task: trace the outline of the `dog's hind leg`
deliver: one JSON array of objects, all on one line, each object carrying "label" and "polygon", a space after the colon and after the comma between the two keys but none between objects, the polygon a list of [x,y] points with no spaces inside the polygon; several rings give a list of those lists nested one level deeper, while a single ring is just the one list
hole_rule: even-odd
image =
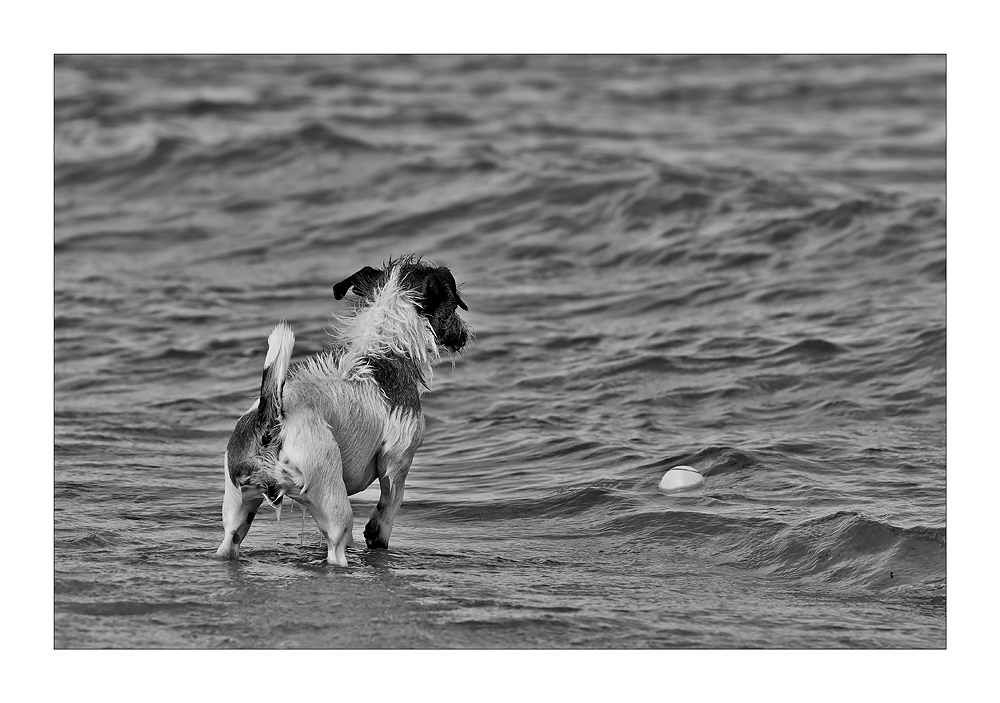
[{"label": "dog's hind leg", "polygon": [[381,495],[363,531],[368,549],[387,549],[395,517],[403,499],[405,481],[414,455],[422,442],[424,423],[422,416],[405,415],[401,413],[391,416],[386,440],[377,458],[377,473],[380,485]]},{"label": "dog's hind leg", "polygon": [[223,519],[225,534],[224,540],[217,551],[216,556],[223,559],[238,559],[240,552],[240,545],[248,532],[258,509],[263,501],[263,495],[256,491],[248,490],[242,490],[234,484],[230,475],[227,456],[224,460],[225,486],[225,491],[223,503]]},{"label": "dog's hind leg", "polygon": [[307,507],[327,543],[327,563],[342,566],[348,566],[345,549],[353,544],[353,511],[345,489],[342,484],[339,491],[330,486],[321,490],[317,487],[313,487]]},{"label": "dog's hind leg", "polygon": [[293,419],[286,423],[287,431],[281,462],[288,462],[301,472],[303,483],[302,493],[295,497],[310,513],[327,543],[328,550],[327,563],[342,566],[348,566],[345,551],[353,542],[353,512],[344,482],[342,458],[339,446],[327,424],[319,419]]}]

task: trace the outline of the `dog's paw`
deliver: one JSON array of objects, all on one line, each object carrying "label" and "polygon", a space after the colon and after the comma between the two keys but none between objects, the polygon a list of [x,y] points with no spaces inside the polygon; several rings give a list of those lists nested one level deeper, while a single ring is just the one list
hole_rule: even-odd
[{"label": "dog's paw", "polygon": [[379,526],[373,522],[369,522],[364,529],[364,536],[368,549],[388,549],[388,540],[383,537]]},{"label": "dog's paw", "polygon": [[223,560],[237,560],[240,555],[240,547],[239,542],[235,539],[227,539],[220,545],[215,554],[215,558]]}]

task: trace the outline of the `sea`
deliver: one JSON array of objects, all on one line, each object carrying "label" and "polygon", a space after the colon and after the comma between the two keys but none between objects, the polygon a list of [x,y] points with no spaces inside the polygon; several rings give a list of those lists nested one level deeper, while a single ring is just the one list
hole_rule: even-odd
[{"label": "sea", "polygon": [[[945,57],[941,56],[583,56],[241,56],[63,56],[54,57],[54,647],[58,649],[939,649],[947,647]],[[298,337],[292,363],[323,350],[349,301],[335,301],[331,286],[359,269],[415,253],[455,272],[477,342],[437,368],[423,405],[427,426],[387,551],[367,551],[361,531],[378,497],[377,485],[352,497],[356,537],[345,569],[325,564],[326,547],[313,521],[294,504],[260,511],[237,561],[219,561],[224,449],[235,422],[256,398],[270,329],[286,319]],[[706,482],[683,493],[658,490],[663,473],[680,464],[695,468]]]}]

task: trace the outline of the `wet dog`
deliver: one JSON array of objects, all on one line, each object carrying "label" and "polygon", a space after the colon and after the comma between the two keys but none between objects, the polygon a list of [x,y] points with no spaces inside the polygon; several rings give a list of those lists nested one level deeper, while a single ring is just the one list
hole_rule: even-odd
[{"label": "wet dog", "polygon": [[269,337],[259,400],[237,421],[224,457],[225,489],[223,504],[224,539],[216,555],[234,560],[259,508],[266,499],[278,512],[285,496],[301,504],[313,517],[328,546],[327,563],[347,566],[345,549],[353,543],[353,511],[347,496],[361,492],[377,478],[382,493],[363,533],[369,549],[387,548],[410,464],[423,439],[425,426],[420,400],[422,390],[430,388],[433,366],[440,360],[442,350],[453,353],[463,350],[472,334],[456,309],[468,310],[450,270],[407,255],[378,269],[366,267],[332,287],[337,301],[352,291],[359,298],[354,310],[339,321],[329,350],[289,366],[295,336],[285,323],[279,323]]}]

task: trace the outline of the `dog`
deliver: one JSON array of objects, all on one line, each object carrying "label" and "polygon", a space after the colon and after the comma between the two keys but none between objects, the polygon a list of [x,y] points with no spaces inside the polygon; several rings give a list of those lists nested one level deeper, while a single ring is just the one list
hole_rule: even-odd
[{"label": "dog", "polygon": [[354,310],[345,316],[334,316],[340,324],[327,350],[290,366],[295,334],[281,321],[269,336],[259,398],[237,422],[224,455],[225,491],[222,508],[225,537],[215,556],[235,560],[257,512],[265,499],[279,513],[285,496],[299,503],[310,513],[327,543],[327,563],[346,567],[345,549],[353,544],[353,512],[348,496],[362,491],[378,479],[382,493],[363,532],[368,549],[387,549],[412,459],[423,441],[425,427],[420,398],[423,391],[430,389],[433,367],[441,360],[442,350],[459,354],[474,335],[456,309],[469,310],[449,269],[407,254],[376,269],[368,265],[332,287],[336,301],[344,298],[351,290],[358,298]]}]

